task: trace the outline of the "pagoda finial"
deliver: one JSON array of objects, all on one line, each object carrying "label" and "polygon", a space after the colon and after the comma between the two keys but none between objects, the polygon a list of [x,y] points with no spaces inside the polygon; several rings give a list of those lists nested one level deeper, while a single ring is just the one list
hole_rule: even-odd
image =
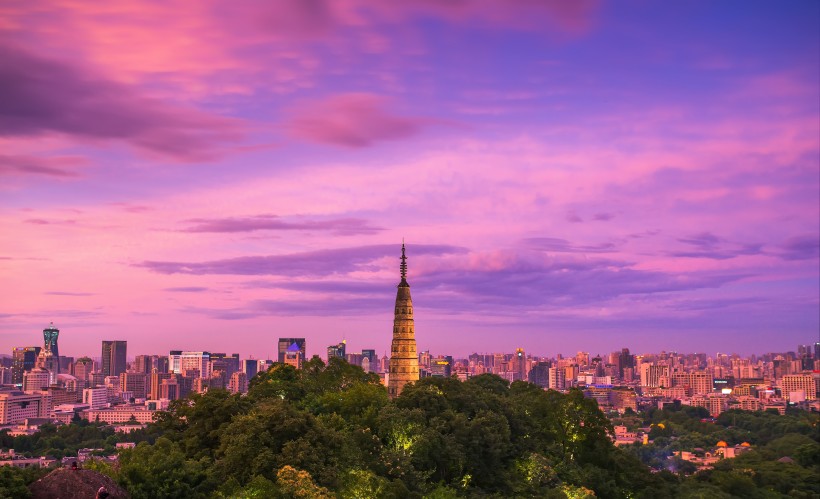
[{"label": "pagoda finial", "polygon": [[405,245],[404,240],[403,238],[402,248],[402,252],[400,268],[402,282],[406,282],[407,272],[407,265],[406,261],[407,259],[405,253]]}]

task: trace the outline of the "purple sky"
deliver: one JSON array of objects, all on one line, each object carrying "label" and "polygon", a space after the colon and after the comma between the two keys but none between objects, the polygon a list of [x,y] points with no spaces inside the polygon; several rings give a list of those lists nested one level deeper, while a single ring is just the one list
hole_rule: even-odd
[{"label": "purple sky", "polygon": [[814,0],[781,2],[434,1],[180,1],[100,2],[10,0],[0,8],[0,352],[42,342],[41,329],[52,320],[61,328],[60,353],[99,355],[101,339],[127,339],[130,355],[181,349],[224,351],[265,358],[275,352],[277,337],[305,336],[311,355],[346,337],[349,350],[389,351],[401,240],[406,238],[419,350],[456,354],[524,349],[534,354],[664,350],[747,353],[791,350],[820,336],[820,3]]}]

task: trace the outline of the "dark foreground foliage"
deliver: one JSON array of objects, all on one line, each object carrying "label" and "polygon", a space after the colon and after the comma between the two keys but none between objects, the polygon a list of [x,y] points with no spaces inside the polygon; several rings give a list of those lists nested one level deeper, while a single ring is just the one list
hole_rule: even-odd
[{"label": "dark foreground foliage", "polygon": [[[279,364],[253,378],[247,397],[216,391],[177,402],[153,424],[133,437],[141,442],[135,449],[122,451],[117,469],[97,464],[96,469],[115,478],[134,498],[191,497],[432,497],[606,497],[720,497],[737,493],[751,497],[812,497],[812,475],[817,469],[816,435],[797,435],[802,440],[780,444],[774,435],[767,436],[767,445],[797,446],[795,469],[787,471],[792,482],[803,480],[807,483],[794,487],[776,477],[779,468],[770,466],[771,458],[782,453],[773,449],[724,464],[714,470],[687,478],[667,470],[653,470],[643,463],[640,451],[615,449],[610,440],[612,426],[593,400],[584,398],[579,391],[562,394],[521,382],[508,383],[497,376],[481,375],[465,382],[443,378],[427,378],[405,388],[401,396],[391,402],[377,376],[334,358],[328,365],[314,358],[300,370]],[[746,476],[749,465],[762,470],[760,475]],[[763,495],[748,493],[748,487],[764,487]]]}]

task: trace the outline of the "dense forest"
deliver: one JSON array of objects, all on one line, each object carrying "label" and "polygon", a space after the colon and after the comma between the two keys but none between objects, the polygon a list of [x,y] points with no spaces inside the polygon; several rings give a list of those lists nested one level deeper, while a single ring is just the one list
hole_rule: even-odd
[{"label": "dense forest", "polygon": [[[79,424],[46,428],[34,437],[11,437],[0,433],[0,444],[25,452],[70,455],[80,446],[95,446],[109,451],[118,440],[139,441],[135,449],[121,451],[116,468],[99,462],[88,465],[114,478],[136,498],[187,497],[341,497],[415,497],[438,498],[461,497],[704,497],[818,497],[820,490],[820,445],[818,441],[818,415],[804,412],[784,415],[731,411],[712,423],[696,407],[624,415],[617,423],[630,427],[651,426],[652,445],[615,448],[610,437],[614,427],[593,401],[575,389],[564,395],[522,382],[509,383],[494,375],[481,375],[462,382],[452,378],[427,378],[407,387],[398,399],[391,401],[377,376],[336,358],[326,365],[316,357],[299,370],[279,364],[255,377],[245,397],[217,390],[178,401],[147,428],[122,437],[99,425]],[[731,443],[750,442],[754,449],[740,457],[719,462],[712,470],[697,472],[669,455],[687,446],[711,446],[720,439]],[[21,494],[19,486],[36,478],[36,473],[5,469],[0,474],[0,496]],[[777,460],[789,455],[786,463]]]}]

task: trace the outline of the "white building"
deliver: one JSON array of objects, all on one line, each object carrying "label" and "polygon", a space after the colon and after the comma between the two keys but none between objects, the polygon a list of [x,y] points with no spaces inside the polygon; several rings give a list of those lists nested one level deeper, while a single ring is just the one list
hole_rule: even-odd
[{"label": "white building", "polygon": [[195,370],[199,372],[199,377],[208,379],[211,375],[210,364],[210,352],[180,351],[171,351],[169,357],[169,363],[171,372],[184,375],[187,372]]},{"label": "white building", "polygon": [[108,389],[103,387],[104,388],[89,388],[83,390],[83,396],[82,400],[84,404],[86,404],[92,409],[96,409],[104,407],[108,404]]},{"label": "white building", "polygon": [[565,368],[554,367],[548,369],[548,388],[560,391],[565,389]]}]

